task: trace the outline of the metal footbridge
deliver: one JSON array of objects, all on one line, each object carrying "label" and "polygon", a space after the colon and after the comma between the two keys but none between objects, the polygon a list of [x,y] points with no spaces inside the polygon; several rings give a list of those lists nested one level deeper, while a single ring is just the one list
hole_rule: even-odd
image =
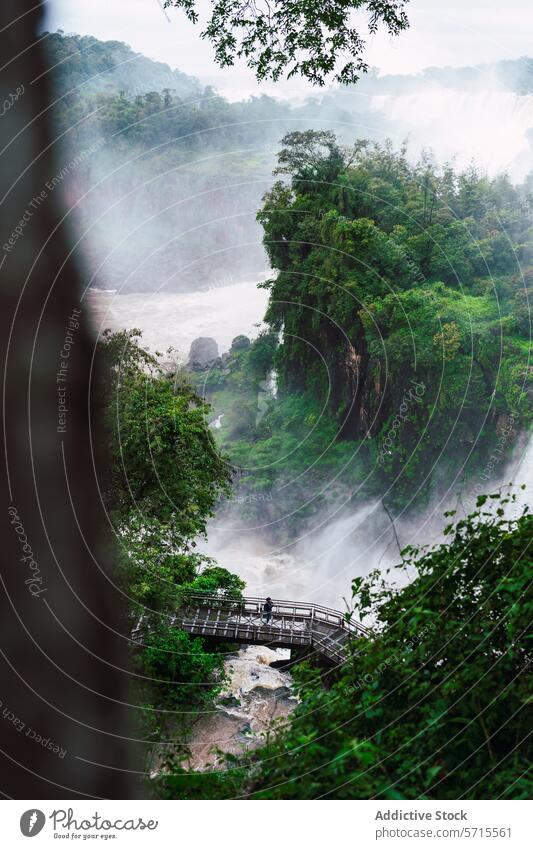
[{"label": "metal footbridge", "polygon": [[175,619],[175,624],[191,635],[240,644],[257,644],[285,648],[306,647],[315,651],[335,664],[343,663],[347,659],[349,642],[358,636],[369,636],[370,631],[342,612],[318,605],[282,600],[272,600],[273,608],[269,622],[263,608],[266,599],[254,598],[233,598],[221,597],[211,594],[190,594],[183,599]]}]

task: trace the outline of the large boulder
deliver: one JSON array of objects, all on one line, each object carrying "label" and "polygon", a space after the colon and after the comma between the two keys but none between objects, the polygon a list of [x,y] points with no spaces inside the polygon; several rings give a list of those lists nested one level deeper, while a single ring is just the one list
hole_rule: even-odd
[{"label": "large boulder", "polygon": [[216,340],[210,337],[199,337],[192,342],[189,355],[188,367],[193,370],[200,370],[210,367],[217,359],[219,354]]}]

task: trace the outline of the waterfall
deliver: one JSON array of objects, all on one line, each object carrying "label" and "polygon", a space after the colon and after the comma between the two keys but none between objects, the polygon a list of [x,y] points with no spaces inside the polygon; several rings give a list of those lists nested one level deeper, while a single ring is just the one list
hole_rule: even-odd
[{"label": "waterfall", "polygon": [[407,136],[414,156],[422,148],[431,148],[440,163],[453,159],[460,168],[474,160],[493,174],[500,171],[508,171],[512,179],[519,181],[533,168],[533,94],[521,95],[512,92],[493,90],[463,91],[435,86],[422,89],[419,93],[375,95],[370,99],[370,109],[388,120],[388,131],[398,143]]}]

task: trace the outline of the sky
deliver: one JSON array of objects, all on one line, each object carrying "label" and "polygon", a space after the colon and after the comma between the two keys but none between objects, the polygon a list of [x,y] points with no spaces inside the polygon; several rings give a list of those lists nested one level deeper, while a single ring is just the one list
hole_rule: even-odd
[{"label": "sky", "polygon": [[[429,66],[454,66],[477,65],[502,59],[515,59],[532,53],[533,6],[529,0],[413,0],[406,6],[411,28],[397,37],[379,34],[370,38],[367,44],[366,61],[384,73],[415,73]],[[214,85],[231,100],[262,91],[285,97],[296,96],[310,91],[310,84],[300,81],[258,85],[244,64],[222,70],[216,66],[210,44],[200,38],[201,25],[195,27],[187,21],[183,12],[174,9],[162,10],[163,0],[47,0],[48,14],[45,23],[47,29],[93,35],[103,40],[118,40],[128,43],[134,50],[199,78],[205,83]],[[210,0],[198,0],[197,5],[203,16],[210,7]]]}]

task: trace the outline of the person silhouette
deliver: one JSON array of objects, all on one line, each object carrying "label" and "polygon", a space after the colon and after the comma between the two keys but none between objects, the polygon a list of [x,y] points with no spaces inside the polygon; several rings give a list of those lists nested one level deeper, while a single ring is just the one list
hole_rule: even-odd
[{"label": "person silhouette", "polygon": [[272,618],[273,603],[271,598],[267,597],[265,602],[263,606],[263,617],[268,625]]}]

